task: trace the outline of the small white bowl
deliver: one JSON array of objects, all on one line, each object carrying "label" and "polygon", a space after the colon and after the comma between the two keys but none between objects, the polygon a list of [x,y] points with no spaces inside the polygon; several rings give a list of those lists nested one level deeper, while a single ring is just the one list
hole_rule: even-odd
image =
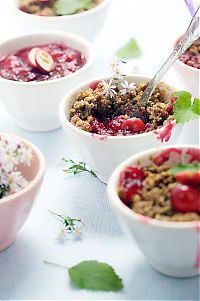
[{"label": "small white bowl", "polygon": [[[134,238],[137,244],[149,263],[158,271],[169,276],[180,277],[187,277],[199,275],[200,271],[199,266],[200,268],[200,247],[199,242],[200,222],[196,221],[192,222],[167,222],[149,218],[135,213],[125,205],[123,204],[118,195],[117,189],[118,187],[119,176],[122,170],[128,166],[136,163],[137,161],[157,153],[161,150],[167,149],[163,146],[162,148],[149,150],[134,156],[128,159],[122,163],[116,168],[111,177],[108,184],[107,191],[108,197],[112,207],[126,233]],[[184,149],[190,147],[198,149],[198,146],[188,145],[179,145],[174,147]]]},{"label": "small white bowl", "polygon": [[109,6],[110,0],[105,0],[96,7],[84,12],[72,15],[60,16],[54,16],[50,17],[46,16],[39,16],[26,13],[18,9],[20,1],[18,0],[10,0],[11,10],[14,19],[22,32],[37,30],[37,31],[42,30],[60,30],[69,32],[80,35],[90,40],[92,40],[96,37],[102,26],[104,22]]},{"label": "small white bowl", "polygon": [[[180,80],[186,88],[187,89],[190,91],[193,97],[200,97],[200,69],[195,68],[187,65],[188,64],[185,64],[178,59],[174,64],[174,68]],[[181,38],[179,38],[174,45],[174,47],[180,39]]]},{"label": "small white bowl", "polygon": [[55,42],[63,42],[67,45],[72,47],[82,52],[86,58],[86,64],[76,72],[64,77],[47,81],[35,82],[23,82],[7,80],[0,77],[0,83],[1,99],[2,103],[6,109],[11,115],[17,124],[21,127],[26,130],[39,132],[52,130],[60,127],[60,124],[57,112],[59,103],[66,91],[74,87],[90,77],[90,73],[94,62],[94,52],[90,43],[84,39],[78,36],[72,34],[52,31],[48,32],[38,33],[16,37],[4,42],[0,43],[0,57],[15,50],[18,50],[27,47]]},{"label": "small white bowl", "polygon": [[[163,145],[158,141],[156,135],[152,132],[128,136],[106,136],[96,135],[79,129],[69,121],[69,111],[75,95],[89,88],[90,81],[79,86],[72,90],[64,97],[59,107],[59,113],[61,124],[67,135],[74,144],[81,157],[97,174],[97,175],[102,182],[107,183],[109,177],[116,166],[124,160],[133,154],[136,154],[144,150]],[[128,81],[132,81],[138,84],[145,81],[149,81],[151,78],[144,75],[134,74],[126,77]],[[170,141],[165,144],[174,144],[178,139],[181,133],[183,126],[181,125],[176,125],[171,136]]]}]

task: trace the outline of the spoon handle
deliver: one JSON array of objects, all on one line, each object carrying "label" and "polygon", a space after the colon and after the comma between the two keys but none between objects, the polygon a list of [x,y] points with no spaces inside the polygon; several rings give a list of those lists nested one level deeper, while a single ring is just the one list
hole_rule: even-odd
[{"label": "spoon handle", "polygon": [[191,22],[186,32],[174,49],[174,50],[171,55],[170,55],[162,66],[151,81],[144,92],[142,97],[138,104],[141,106],[146,106],[154,90],[164,75],[177,59],[184,53],[199,36],[199,14],[200,6],[199,6],[193,17]]}]

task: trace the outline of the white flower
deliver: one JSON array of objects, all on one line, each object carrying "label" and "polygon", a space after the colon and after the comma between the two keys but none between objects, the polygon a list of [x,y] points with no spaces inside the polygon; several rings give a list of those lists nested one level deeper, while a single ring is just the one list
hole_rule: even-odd
[{"label": "white flower", "polygon": [[120,89],[120,93],[123,95],[128,94],[126,93],[131,93],[131,95],[136,88],[136,84],[132,82],[129,84],[127,80],[125,80],[124,83],[121,83],[122,89]]},{"label": "white flower", "polygon": [[15,193],[21,190],[21,189],[26,187],[28,183],[28,181],[22,176],[21,172],[17,171],[14,171],[10,173],[7,177],[7,184],[9,185],[10,189],[10,194]]},{"label": "white flower", "polygon": [[33,156],[31,148],[25,146],[20,140],[16,138],[11,135],[1,135],[0,138],[0,185],[3,184],[9,188],[9,193],[7,194],[12,194],[17,192],[23,188],[27,186],[28,182],[23,176],[21,172],[17,170],[18,165],[22,164],[29,165]]},{"label": "white flower", "polygon": [[123,79],[123,75],[121,74],[120,63],[123,62],[119,60],[115,60],[110,66],[111,69],[113,73],[113,76],[111,76],[115,79],[119,80]]},{"label": "white flower", "polygon": [[102,90],[103,95],[107,96],[108,97],[113,98],[117,93],[115,89],[116,89],[116,85],[113,84],[113,79],[110,79],[110,81],[106,80],[104,80],[102,81],[103,87],[103,92]]}]

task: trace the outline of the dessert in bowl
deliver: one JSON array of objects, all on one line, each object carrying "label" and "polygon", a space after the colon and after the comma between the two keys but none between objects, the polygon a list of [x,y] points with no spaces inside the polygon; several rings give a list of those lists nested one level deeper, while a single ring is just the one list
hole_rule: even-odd
[{"label": "dessert in bowl", "polygon": [[2,103],[15,120],[18,125],[27,130],[34,131],[46,131],[55,129],[60,127],[57,112],[59,103],[67,89],[71,89],[76,85],[81,83],[85,78],[89,77],[94,61],[94,56],[92,46],[85,40],[77,36],[71,34],[59,32],[47,32],[43,33],[36,33],[17,37],[1,43],[0,48],[0,79],[1,99]]},{"label": "dessert in bowl", "polygon": [[[175,62],[174,67],[177,73],[177,74],[184,85],[185,87],[191,91],[194,97],[199,97],[200,85],[199,87],[200,77],[200,38],[193,43],[179,59]],[[176,41],[175,46],[177,43]]]},{"label": "dessert in bowl", "polygon": [[174,90],[165,84],[160,83],[153,95],[148,105],[147,109],[143,108],[138,109],[137,105],[150,79],[148,76],[138,75],[131,75],[123,79],[122,85],[119,90],[118,83],[111,78],[101,79],[83,84],[69,92],[64,98],[59,108],[59,114],[62,125],[66,133],[76,147],[84,161],[96,172],[98,176],[105,184],[114,168],[121,162],[132,154],[135,154],[143,150],[161,145],[157,138],[164,125],[164,130],[168,136],[162,138],[168,143],[171,144],[175,143],[178,139],[182,129],[182,125],[175,125],[172,115],[173,99],[172,95]]},{"label": "dessert in bowl", "polygon": [[200,247],[199,243],[200,225],[200,193],[199,189],[200,181],[200,150],[198,146],[185,145],[185,146],[162,147],[143,152],[128,159],[119,165],[115,170],[109,180],[107,192],[112,207],[125,230],[134,237],[139,247],[148,261],[155,269],[164,274],[177,277],[187,277],[199,274],[200,260]]},{"label": "dessert in bowl", "polygon": [[90,40],[94,39],[97,35],[101,28],[104,22],[108,8],[110,0],[90,0],[86,1],[82,0],[77,1],[59,0],[51,0],[47,1],[35,0],[34,1],[30,0],[20,1],[22,0],[11,0],[10,3],[13,16],[17,24],[22,31],[33,30],[60,30],[69,32],[80,35]]},{"label": "dessert in bowl", "polygon": [[24,224],[30,212],[37,194],[39,190],[43,180],[45,168],[45,160],[42,154],[38,148],[28,141],[12,135],[0,134],[0,154],[1,158],[0,171],[0,251],[8,247],[15,239],[18,232]]}]

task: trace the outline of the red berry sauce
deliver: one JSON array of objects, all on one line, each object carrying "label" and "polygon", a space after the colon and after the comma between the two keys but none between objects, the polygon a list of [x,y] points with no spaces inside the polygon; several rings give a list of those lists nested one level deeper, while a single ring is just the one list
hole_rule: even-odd
[{"label": "red berry sauce", "polygon": [[18,50],[8,54],[4,57],[0,57],[0,77],[8,80],[24,82],[37,81],[43,81],[55,79],[63,77],[75,72],[85,65],[86,61],[84,56],[81,52],[66,45],[62,43],[52,43],[50,44],[35,46],[49,53],[52,57],[54,61],[54,65],[52,70],[47,75],[37,68],[32,67],[28,59],[28,55],[33,47],[29,47]]},{"label": "red berry sauce", "polygon": [[196,40],[189,49],[187,49],[185,53],[181,56],[179,57],[180,61],[187,65],[195,68],[200,69],[200,38]]},{"label": "red berry sauce", "polygon": [[107,118],[101,122],[94,118],[91,124],[92,129],[92,133],[103,135],[114,136],[125,136],[137,134],[139,134],[144,133],[149,124],[145,125],[145,123],[139,118],[129,118],[127,119],[123,116],[118,116],[111,119]]}]

